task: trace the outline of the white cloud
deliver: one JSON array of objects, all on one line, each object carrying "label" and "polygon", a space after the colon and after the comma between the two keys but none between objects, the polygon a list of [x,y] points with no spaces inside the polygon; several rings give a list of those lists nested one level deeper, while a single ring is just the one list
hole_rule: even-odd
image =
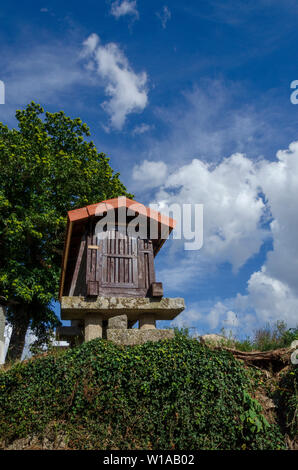
[{"label": "white cloud", "polygon": [[227,310],[225,305],[220,302],[217,302],[211,310],[207,316],[207,321],[209,325],[212,330],[216,329],[219,326],[221,317],[225,314]]},{"label": "white cloud", "polygon": [[194,159],[191,164],[183,167],[173,174],[166,183],[166,187],[170,189],[183,185],[175,198],[176,202],[180,199],[186,202],[204,203],[204,233],[205,241],[204,252],[207,257],[218,263],[229,261],[236,272],[253,254],[257,253],[266,235],[265,231],[258,227],[259,221],[264,212],[264,203],[258,195],[258,184],[256,180],[256,166],[242,154],[236,154],[224,160],[214,168],[210,165]]},{"label": "white cloud", "polygon": [[260,183],[267,198],[268,202],[273,218],[270,228],[273,236],[274,249],[268,255],[266,267],[269,276],[273,277],[290,286],[298,296],[298,285],[297,281],[298,269],[298,243],[297,239],[298,227],[298,212],[297,207],[298,185],[298,142],[292,142],[287,150],[277,152],[277,161],[263,164],[259,175]]},{"label": "white cloud", "polygon": [[172,321],[172,325],[180,328],[187,327],[195,327],[198,323],[204,319],[204,316],[201,311],[200,306],[196,303],[195,303],[185,310],[180,314]]},{"label": "white cloud", "polygon": [[126,57],[117,44],[113,43],[102,45],[99,38],[96,34],[91,34],[84,43],[83,57],[89,57],[88,69],[98,75],[105,85],[105,94],[111,98],[107,101],[101,104],[110,117],[110,123],[113,128],[120,130],[123,128],[127,115],[134,112],[141,112],[146,107],[148,100],[146,85],[147,85],[147,75],[144,71],[138,74],[133,71]]},{"label": "white cloud", "polygon": [[111,4],[111,13],[117,20],[121,17],[127,15],[131,15],[136,17],[134,18],[139,18],[139,14],[137,8],[136,0],[117,0]]},{"label": "white cloud", "polygon": [[[204,203],[204,246],[200,252],[188,253],[184,251],[181,266],[171,269],[166,267],[161,271],[163,279],[169,277],[170,283],[183,289],[189,286],[192,278],[194,283],[209,273],[211,268],[228,261],[236,271],[249,259],[258,252],[264,240],[271,236],[274,248],[268,252],[266,261],[260,270],[253,273],[247,283],[247,293],[215,304],[204,317],[212,330],[224,322],[228,325],[241,326],[245,332],[254,324],[258,325],[283,319],[290,326],[297,324],[298,314],[298,245],[297,241],[298,221],[297,201],[298,185],[298,142],[290,143],[289,150],[278,151],[276,161],[263,160],[253,161],[240,154],[233,155],[213,167],[197,159],[171,172],[161,188],[156,194],[155,200],[170,203],[176,202]],[[265,221],[270,230],[264,230],[263,225]]]},{"label": "white cloud", "polygon": [[230,331],[234,329],[239,325],[239,321],[236,314],[231,310],[229,310],[227,306],[223,302],[218,301],[206,316],[204,320],[208,325],[211,330],[216,330],[221,326],[230,330]]},{"label": "white cloud", "polygon": [[151,130],[152,126],[151,126],[147,124],[143,123],[139,125],[138,125],[133,129],[132,134],[135,135],[140,135],[145,133]]},{"label": "white cloud", "polygon": [[287,150],[277,152],[277,161],[271,162],[263,162],[259,172],[259,179],[272,214],[273,220],[270,225],[273,242],[273,250],[268,252],[266,261],[260,270],[252,274],[248,282],[248,294],[244,296],[238,295],[235,300],[235,305],[240,311],[244,312],[254,308],[258,322],[264,321],[269,322],[280,320],[286,321],[289,326],[295,326],[298,322],[298,245],[297,241],[298,221],[298,213],[296,204],[298,189],[298,142],[292,142]]},{"label": "white cloud", "polygon": [[267,272],[266,265],[264,265],[261,270],[252,274],[248,282],[248,294],[244,296],[239,294],[234,300],[234,304],[240,313],[248,313],[253,309],[255,313],[258,324],[271,323],[282,320],[286,322],[290,326],[295,326],[298,322],[298,297],[295,293],[289,286],[278,279],[270,276]]},{"label": "white cloud", "polygon": [[167,165],[163,162],[154,162],[145,160],[139,165],[135,165],[133,168],[132,177],[134,181],[134,188],[150,188],[159,187],[164,181],[166,177],[167,173]]},{"label": "white cloud", "polygon": [[173,326],[194,328],[198,329],[200,334],[208,332],[220,331],[218,329],[224,327],[228,334],[230,331],[235,333],[239,325],[239,320],[237,314],[228,307],[225,303],[218,301],[213,306],[209,304],[205,305],[199,302],[192,303],[185,311],[172,321]]},{"label": "white cloud", "polygon": [[83,42],[83,47],[82,56],[84,57],[88,56],[93,53],[94,53],[100,41],[100,39],[98,35],[94,33],[90,35],[89,35],[87,39]]},{"label": "white cloud", "polygon": [[101,87],[108,98],[102,105],[110,117],[110,126],[116,129],[122,128],[128,115],[133,112],[141,112],[146,106],[148,102],[147,89],[147,76],[145,72],[135,73],[124,54],[116,44],[110,43],[103,45],[96,34],[91,34],[84,42],[83,49],[65,44],[61,47],[61,42],[49,42],[46,46],[42,45],[19,50],[13,60],[9,49],[2,58],[1,78],[6,85],[6,104],[0,107],[0,120],[4,120],[7,124],[14,121],[15,110],[26,105],[33,100],[40,103],[61,106],[61,98],[64,105],[75,96],[77,112],[86,106],[80,96],[81,88],[88,89],[88,87]]},{"label": "white cloud", "polygon": [[236,313],[230,310],[226,312],[226,318],[225,322],[226,326],[232,328],[236,328],[239,324],[239,320]]},{"label": "white cloud", "polygon": [[161,12],[157,12],[156,15],[159,19],[161,22],[163,29],[165,29],[167,25],[167,23],[171,18],[171,13],[168,7],[166,6],[164,6]]},{"label": "white cloud", "polygon": [[141,164],[135,167],[132,176],[136,183],[142,181],[142,187],[155,187],[162,185],[155,195],[154,202],[170,205],[174,203],[193,203],[204,204],[204,245],[202,251],[186,255],[197,262],[200,256],[200,263],[217,264],[227,262],[231,263],[235,272],[252,256],[258,252],[264,240],[269,233],[260,226],[260,218],[266,216],[267,209],[259,193],[260,189],[258,177],[259,165],[241,154],[235,154],[215,166],[195,159],[190,163],[168,173],[167,168],[164,162],[151,162],[146,160]]}]

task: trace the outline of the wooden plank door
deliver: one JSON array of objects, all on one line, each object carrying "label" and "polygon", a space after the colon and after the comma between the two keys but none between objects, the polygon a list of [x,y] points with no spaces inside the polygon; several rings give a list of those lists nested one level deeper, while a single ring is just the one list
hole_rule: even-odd
[{"label": "wooden plank door", "polygon": [[100,283],[101,287],[138,288],[138,252],[137,239],[129,236],[118,231],[108,231],[102,241],[102,249],[100,250],[102,255],[102,269]]}]

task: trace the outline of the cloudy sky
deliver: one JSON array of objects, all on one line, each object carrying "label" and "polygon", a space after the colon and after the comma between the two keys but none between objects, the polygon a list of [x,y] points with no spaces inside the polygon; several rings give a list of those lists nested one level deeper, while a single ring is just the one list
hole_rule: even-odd
[{"label": "cloudy sky", "polygon": [[180,240],[169,240],[157,258],[157,280],[163,281],[166,296],[184,296],[188,308],[177,320],[178,324],[193,327],[200,333],[219,332],[222,327],[243,337],[268,322],[283,320],[290,326],[296,326],[298,314],[298,215],[297,208],[298,172],[298,107],[291,102],[291,83],[298,78],[297,42],[298,1],[259,0],[255,1],[218,0],[194,1],[131,0],[33,1],[27,2],[2,2],[0,9],[0,45],[1,49],[0,78],[5,84],[6,103],[0,106],[0,120],[11,126],[15,126],[14,111],[34,99],[51,112],[63,110],[72,117],[81,117],[91,128],[92,137],[98,148],[111,158],[111,164],[138,201],[148,204],[192,203],[204,205],[204,243],[201,250],[185,251]]}]

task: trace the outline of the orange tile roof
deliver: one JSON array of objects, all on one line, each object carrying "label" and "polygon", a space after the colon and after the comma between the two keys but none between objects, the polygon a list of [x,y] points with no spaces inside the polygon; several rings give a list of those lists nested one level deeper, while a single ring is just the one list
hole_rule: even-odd
[{"label": "orange tile roof", "polygon": [[125,197],[119,197],[117,198],[109,199],[96,204],[89,205],[83,208],[75,209],[68,212],[68,217],[70,222],[73,222],[86,219],[91,216],[98,215],[113,209],[117,209],[121,207],[125,207],[130,208],[136,212],[147,217],[152,219],[164,225],[168,226],[172,229],[175,227],[176,223],[173,219],[162,214],[152,209],[147,207],[140,203],[132,200]]}]

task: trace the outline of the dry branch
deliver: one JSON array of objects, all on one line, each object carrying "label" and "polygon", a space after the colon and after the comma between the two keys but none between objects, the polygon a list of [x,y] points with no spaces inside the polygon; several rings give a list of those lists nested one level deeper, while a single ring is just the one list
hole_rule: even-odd
[{"label": "dry branch", "polygon": [[228,351],[233,354],[234,357],[245,362],[246,364],[250,365],[254,365],[259,367],[263,369],[270,369],[275,372],[279,371],[284,367],[290,364],[290,357],[293,350],[292,348],[282,348],[274,350],[266,351],[257,351],[247,352],[225,347],[216,347],[216,349],[223,349]]}]

